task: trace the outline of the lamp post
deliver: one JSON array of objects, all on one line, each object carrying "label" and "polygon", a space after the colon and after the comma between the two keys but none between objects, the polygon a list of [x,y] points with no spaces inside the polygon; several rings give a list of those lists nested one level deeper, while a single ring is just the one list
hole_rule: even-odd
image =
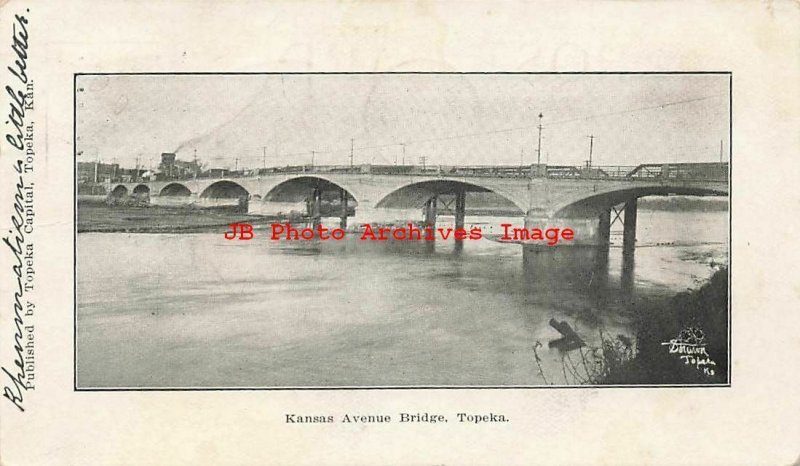
[{"label": "lamp post", "polygon": [[541,173],[540,169],[541,161],[541,138],[543,126],[542,128],[542,122],[543,114],[540,112],[538,116],[539,117],[538,132],[538,136],[537,159],[537,167],[536,172],[538,177]]}]

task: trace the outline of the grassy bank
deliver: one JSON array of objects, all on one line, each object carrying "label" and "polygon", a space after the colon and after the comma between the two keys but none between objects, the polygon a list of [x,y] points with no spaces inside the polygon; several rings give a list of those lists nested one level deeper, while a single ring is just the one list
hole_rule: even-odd
[{"label": "grassy bank", "polygon": [[[723,268],[715,273],[704,285],[695,290],[680,293],[668,299],[635,303],[635,343],[626,337],[601,334],[601,346],[581,348],[579,358],[566,358],[572,366],[564,369],[582,384],[711,384],[726,383],[728,379],[728,269]],[[714,361],[698,367],[692,360],[688,364],[679,351],[671,354],[669,342],[674,340],[690,342],[704,347],[706,354],[697,358]],[[700,335],[700,341],[692,338]]]},{"label": "grassy bank", "polygon": [[[721,268],[699,289],[680,293],[666,302],[645,304],[637,310],[636,323],[637,345],[632,357],[603,376],[599,383],[695,384],[700,383],[725,383],[728,379],[728,268]],[[708,375],[694,365],[686,363],[679,355],[669,353],[669,345],[661,344],[677,338],[689,329],[699,329],[703,336],[702,342],[710,358],[715,364],[708,367],[714,370],[714,375]]]}]

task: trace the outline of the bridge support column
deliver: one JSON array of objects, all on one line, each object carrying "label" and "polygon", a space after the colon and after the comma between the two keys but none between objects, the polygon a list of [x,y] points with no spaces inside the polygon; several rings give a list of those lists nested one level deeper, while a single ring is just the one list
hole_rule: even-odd
[{"label": "bridge support column", "polygon": [[322,194],[320,188],[314,188],[312,195],[312,202],[310,215],[312,220],[313,227],[316,228],[321,222],[321,196]]},{"label": "bridge support column", "polygon": [[456,194],[455,215],[455,228],[463,228],[465,224],[465,210],[466,192],[462,191]]},{"label": "bridge support column", "polygon": [[634,273],[635,261],[634,257],[636,236],[637,212],[637,199],[634,197],[626,202],[624,211],[623,238],[623,252],[621,278],[621,289],[624,297],[632,297],[634,289]]},{"label": "bridge support column", "polygon": [[598,232],[598,243],[601,250],[608,251],[610,244],[610,230],[611,222],[610,213],[611,213],[610,209],[606,209],[599,215]]},{"label": "bridge support column", "polygon": [[[584,246],[596,246],[599,244],[597,232],[598,220],[595,218],[566,218],[529,215],[524,218],[524,227],[529,230],[538,229],[544,231],[549,228],[558,228],[560,232],[567,228],[571,229],[574,234],[574,238],[570,240],[566,240],[560,239],[555,246],[548,245],[548,242],[543,240],[536,242],[536,247],[541,247],[549,249],[557,247]],[[509,227],[509,236],[513,236],[512,229]],[[519,228],[519,224],[514,224],[513,229]]]},{"label": "bridge support column", "polygon": [[[465,217],[466,191],[460,191],[456,194],[455,205],[455,229],[464,228],[465,222]],[[455,243],[455,252],[458,253],[463,250],[464,241],[456,236]]]},{"label": "bridge support column", "polygon": [[637,212],[637,199],[633,197],[626,202],[624,210],[623,246],[623,255],[630,256],[634,255],[636,236]]},{"label": "bridge support column", "polygon": [[347,192],[343,189],[340,189],[340,201],[341,207],[340,228],[345,229],[347,228],[348,204]]},{"label": "bridge support column", "polygon": [[434,196],[425,203],[424,214],[424,222],[426,226],[434,227],[436,223],[437,211],[437,205],[438,197]]}]

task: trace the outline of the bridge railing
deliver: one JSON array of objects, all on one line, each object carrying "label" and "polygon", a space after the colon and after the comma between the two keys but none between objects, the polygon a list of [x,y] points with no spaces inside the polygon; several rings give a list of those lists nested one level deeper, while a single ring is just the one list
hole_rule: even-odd
[{"label": "bridge railing", "polygon": [[641,164],[634,168],[627,176],[631,178],[651,178],[656,177],[664,179],[683,179],[698,180],[721,181],[727,181],[728,177],[729,167],[729,163],[670,163],[668,164]]},{"label": "bridge railing", "polygon": [[623,180],[656,179],[719,181],[728,181],[728,163],[670,163],[668,164],[651,164],[608,166],[536,165],[436,165],[432,166],[410,165],[370,165],[366,164],[350,166],[336,165],[294,165],[243,170],[212,169],[202,173],[157,178],[157,181],[184,181],[196,179],[238,178],[280,174],[366,174],[412,176],[478,177],[574,179]]}]

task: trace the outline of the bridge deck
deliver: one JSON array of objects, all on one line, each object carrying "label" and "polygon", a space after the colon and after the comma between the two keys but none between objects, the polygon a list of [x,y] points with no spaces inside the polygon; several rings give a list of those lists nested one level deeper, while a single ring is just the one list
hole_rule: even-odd
[{"label": "bridge deck", "polygon": [[667,163],[665,164],[642,164],[635,166],[578,166],[556,165],[495,166],[485,165],[459,166],[442,165],[430,166],[404,165],[357,165],[353,166],[331,165],[291,165],[239,171],[215,170],[195,176],[175,177],[169,179],[174,181],[198,179],[237,178],[265,175],[306,174],[364,174],[410,176],[500,177],[507,178],[589,179],[604,180],[623,180],[666,179],[708,181],[728,181],[729,163]]}]

